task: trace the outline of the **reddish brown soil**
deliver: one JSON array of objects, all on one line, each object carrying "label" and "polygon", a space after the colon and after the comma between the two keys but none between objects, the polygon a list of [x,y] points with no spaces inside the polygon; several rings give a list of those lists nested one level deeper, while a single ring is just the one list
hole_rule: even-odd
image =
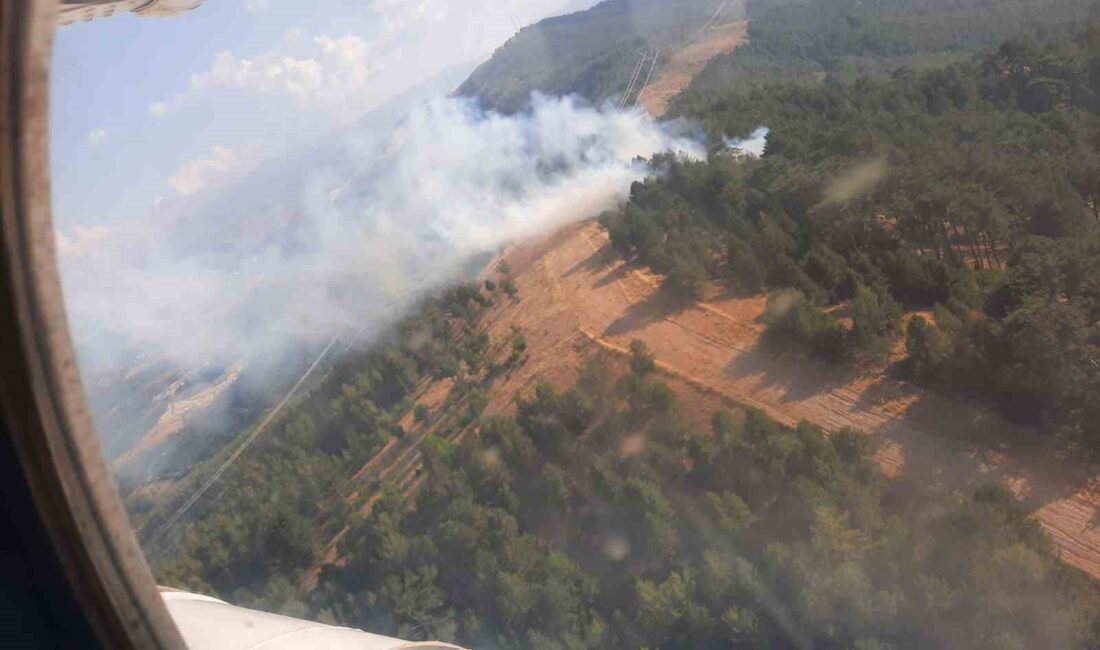
[{"label": "reddish brown soil", "polygon": [[747,33],[747,21],[741,20],[712,26],[700,31],[685,45],[659,64],[652,81],[642,91],[639,96],[639,101],[653,117],[664,116],[672,99],[688,86],[710,60],[716,56],[732,51],[744,41]]},{"label": "reddish brown soil", "polygon": [[[783,355],[760,348],[765,296],[737,297],[711,289],[705,301],[683,306],[658,289],[659,279],[618,259],[595,222],[586,222],[511,249],[504,254],[519,290],[518,302],[501,297],[480,324],[493,340],[493,355],[505,356],[512,331],[521,331],[529,344],[524,361],[493,384],[487,414],[512,412],[516,395],[527,394],[542,380],[562,389],[572,384],[581,361],[590,354],[610,354],[607,363],[626,356],[631,339],[643,340],[656,356],[658,369],[679,397],[687,417],[703,431],[715,409],[730,403],[756,407],[787,425],[806,419],[830,431],[851,426],[877,438],[879,463],[888,476],[946,494],[997,481],[1009,487],[1031,507],[1065,562],[1100,580],[1100,533],[1094,524],[1100,499],[1094,487],[1097,473],[1056,440],[1011,424],[988,410],[873,373],[825,365],[795,354]],[[434,418],[425,426],[402,420],[408,435],[389,444],[357,474],[352,486],[367,487],[374,479],[392,483],[410,498],[421,481],[419,443],[459,408],[451,394],[451,380],[424,383],[416,399],[430,408]],[[345,528],[326,547],[324,562],[339,562],[335,547]],[[469,431],[460,431],[451,440],[460,441]],[[316,571],[310,571],[306,581],[315,581]]]},{"label": "reddish brown soil", "polygon": [[240,376],[242,365],[236,364],[217,383],[187,398],[170,403],[155,425],[141,440],[138,445],[112,461],[112,468],[117,471],[141,456],[145,452],[162,444],[183,429],[186,417],[189,413],[200,412],[210,407]]},{"label": "reddish brown soil", "polygon": [[529,361],[493,390],[490,411],[510,410],[513,397],[542,379],[561,386],[569,384],[589,342],[622,355],[633,338],[645,341],[689,411],[708,415],[723,398],[759,408],[788,425],[806,419],[830,431],[852,426],[878,438],[878,458],[886,474],[945,492],[970,489],[994,481],[1007,485],[1029,504],[1065,561],[1100,579],[1100,533],[1094,525],[1100,501],[1093,489],[1096,472],[1057,440],[1008,423],[991,411],[884,377],[881,372],[865,373],[818,363],[798,355],[780,355],[759,346],[765,298],[717,295],[700,304],[680,306],[656,288],[656,279],[623,263],[610,251],[605,234],[591,221],[508,251],[521,302],[502,306],[487,317],[487,327],[496,341],[518,326],[528,340]]}]

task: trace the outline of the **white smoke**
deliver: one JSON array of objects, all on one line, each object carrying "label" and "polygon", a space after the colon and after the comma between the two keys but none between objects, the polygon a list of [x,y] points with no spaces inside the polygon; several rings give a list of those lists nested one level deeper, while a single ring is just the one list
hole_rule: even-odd
[{"label": "white smoke", "polygon": [[463,277],[473,258],[490,254],[503,245],[594,214],[625,197],[631,183],[646,174],[645,166],[634,159],[669,150],[702,157],[701,146],[638,112],[599,110],[566,99],[535,98],[531,112],[509,117],[483,111],[466,99],[438,99],[416,109],[377,146],[361,132],[349,132],[289,165],[263,167],[244,180],[203,197],[185,197],[143,219],[114,229],[59,233],[62,269],[70,321],[85,370],[124,363],[136,354],[158,357],[184,368],[230,363],[258,355],[274,355],[294,344],[318,342],[344,327],[384,326],[391,304],[406,307],[418,296]]},{"label": "white smoke", "polygon": [[766,148],[767,141],[767,137],[770,132],[769,128],[765,126],[757,127],[747,138],[725,138],[725,144],[727,148],[737,151],[744,155],[759,157],[763,156]]}]

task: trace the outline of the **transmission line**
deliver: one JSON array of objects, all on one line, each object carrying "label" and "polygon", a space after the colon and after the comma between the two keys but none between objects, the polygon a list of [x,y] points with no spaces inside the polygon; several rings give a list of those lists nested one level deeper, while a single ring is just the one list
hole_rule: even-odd
[{"label": "transmission line", "polygon": [[242,443],[218,468],[173,514],[150,539],[150,548],[155,548],[156,544],[205,493],[239,458],[243,453],[262,433],[294,396],[336,343],[347,327],[337,332],[311,365],[282,399],[255,428]]},{"label": "transmission line", "polygon": [[641,94],[645,89],[647,87],[653,73],[659,57],[660,50],[659,49],[655,51],[651,66],[644,83],[639,91],[635,101],[634,106],[637,106],[640,101]]}]

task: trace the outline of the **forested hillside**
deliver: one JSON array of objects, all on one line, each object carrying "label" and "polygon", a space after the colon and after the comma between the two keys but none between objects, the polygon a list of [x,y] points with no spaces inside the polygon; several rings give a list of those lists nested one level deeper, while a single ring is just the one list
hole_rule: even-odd
[{"label": "forested hillside", "polygon": [[673,393],[655,377],[644,347],[635,347],[631,373],[614,383],[603,360],[593,358],[582,370],[576,387],[560,395],[544,384],[520,401],[516,417],[485,420],[476,439],[457,447],[438,440],[429,453],[427,482],[410,513],[395,500],[381,501],[369,518],[356,522],[346,565],[330,573],[314,601],[336,619],[413,638],[452,638],[471,647],[527,648],[930,647],[1087,647],[1096,642],[1097,602],[1088,585],[1056,561],[1042,532],[1005,490],[990,487],[943,505],[892,492],[871,457],[866,435],[845,430],[828,437],[808,423],[786,430],[756,411],[716,412],[710,432],[694,431],[682,421]]},{"label": "forested hillside", "polygon": [[[760,161],[719,154],[706,163],[663,158],[655,162],[656,177],[635,186],[626,209],[603,217],[617,248],[666,274],[669,285],[691,299],[704,279],[717,278],[748,292],[767,287],[774,292],[769,328],[772,339],[798,342],[817,356],[833,361],[881,357],[902,332],[901,311],[934,310],[934,317],[908,321],[906,373],[920,382],[994,398],[1008,415],[1053,432],[1063,429],[1094,447],[1100,442],[1095,409],[1100,402],[1100,311],[1098,307],[1100,135],[1100,27],[1089,26],[1038,40],[1015,38],[981,59],[921,73],[898,71],[889,80],[814,87],[790,85],[699,95],[679,108],[703,122],[713,136],[745,133],[762,123],[771,126],[766,153]],[[844,303],[850,307],[850,325],[823,312],[822,307]]]},{"label": "forested hillside", "polygon": [[[586,11],[547,19],[522,29],[474,72],[458,90],[458,94],[477,98],[484,106],[505,112],[514,112],[527,106],[533,90],[550,95],[578,94],[596,105],[608,98],[618,99],[625,90],[642,54],[655,48],[669,49],[680,45],[687,36],[704,25],[724,3],[720,0],[607,0]],[[733,0],[723,13],[727,20],[743,13],[740,0]]]},{"label": "forested hillside", "polygon": [[[463,285],[444,291],[397,327],[391,338],[367,350],[347,353],[310,395],[288,408],[219,482],[216,498],[201,501],[176,528],[164,528],[174,512],[239,443],[228,444],[224,451],[193,472],[169,494],[153,498],[136,491],[126,504],[147,548],[153,548],[157,576],[167,584],[230,596],[242,589],[258,591],[297,581],[298,573],[315,562],[319,544],[332,525],[338,528],[351,514],[353,505],[343,501],[342,490],[354,473],[392,439],[406,434],[398,422],[412,407],[411,393],[425,378],[450,378],[476,372],[489,341],[470,332],[489,299],[474,287]],[[459,387],[458,394],[477,386],[468,382]]]},{"label": "forested hillside", "polygon": [[[759,647],[1093,647],[1100,605],[1087,582],[1055,559],[1043,532],[1008,492],[991,486],[942,504],[884,480],[871,456],[871,438],[849,429],[828,437],[809,423],[785,429],[753,409],[715,412],[709,432],[689,426],[644,345],[635,345],[625,373],[621,362],[595,355],[580,370],[576,386],[561,394],[544,384],[519,399],[515,416],[464,420],[478,432],[458,445],[437,436],[426,440],[425,482],[411,508],[400,489],[385,485],[364,515],[331,498],[337,481],[397,429],[385,413],[370,414],[372,404],[400,404],[416,374],[416,361],[395,348],[368,361],[368,371],[332,380],[343,396],[317,394],[285,423],[182,537],[173,558],[160,565],[158,578],[257,607],[417,639],[445,639],[476,647],[524,648]],[[317,532],[334,519],[351,523],[336,553],[343,561],[324,570],[316,589],[303,588],[300,577],[320,551]],[[490,362],[490,357],[469,353],[461,366]],[[445,361],[432,366],[447,373]]]},{"label": "forested hillside", "polygon": [[748,43],[734,53],[714,58],[693,82],[683,101],[690,104],[698,94],[746,89],[776,83],[849,82],[863,75],[886,76],[902,65],[913,68],[935,67],[966,59],[976,52],[999,45],[1005,39],[1026,33],[1037,34],[1094,16],[1095,0],[818,0],[811,2],[774,0],[751,0],[746,7],[749,21]]},{"label": "forested hillside", "polygon": [[[525,334],[516,328],[491,340],[481,327],[494,307],[526,308],[505,263],[491,280],[446,290],[409,318],[377,349],[350,355],[250,451],[212,499],[185,518],[169,552],[154,559],[158,578],[248,605],[414,639],[436,638],[473,647],[526,648],[1090,648],[1100,646],[1100,603],[1093,583],[1057,560],[1046,533],[1009,491],[995,485],[950,496],[882,475],[873,456],[875,438],[847,428],[828,434],[808,422],[785,428],[753,408],[732,405],[714,413],[709,428],[692,424],[669,385],[671,375],[638,340],[628,354],[592,353],[569,390],[528,383],[506,415],[484,416],[494,382],[530,362]],[[599,219],[619,255],[658,272],[666,292],[689,304],[718,283],[733,294],[768,294],[766,345],[903,377],[942,392],[996,405],[1011,417],[1094,452],[1100,444],[1100,24],[1067,24],[1090,13],[1083,1],[827,1],[752,3],[752,44],[717,62],[673,105],[676,116],[694,120],[710,141],[706,161],[656,155],[649,178],[632,186],[629,201]],[[671,11],[682,26],[705,21],[718,3],[611,1],[590,12],[547,21],[546,33],[526,29],[470,80],[462,91],[504,111],[520,109],[530,90],[578,91],[595,102],[620,90],[648,41]],[[356,472],[388,443],[410,435],[409,421],[423,437],[424,470],[406,484],[355,480]],[[191,488],[185,484],[167,498],[131,497],[132,516],[153,536]],[[607,27],[627,5],[639,8],[644,37],[611,45]],[[419,388],[445,377],[449,413],[414,405]],[[770,130],[763,157],[747,156],[729,145],[764,125]],[[545,57],[545,47],[567,42],[573,58]],[[595,245],[589,265],[605,264]]]}]

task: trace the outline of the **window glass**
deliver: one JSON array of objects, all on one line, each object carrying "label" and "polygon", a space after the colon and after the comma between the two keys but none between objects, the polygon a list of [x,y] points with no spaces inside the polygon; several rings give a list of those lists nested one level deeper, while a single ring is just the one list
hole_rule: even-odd
[{"label": "window glass", "polygon": [[103,452],[158,583],[253,608],[408,639],[502,648],[949,647],[1095,647],[1100,641],[1100,536],[1094,485],[1100,398],[1100,19],[1091,0],[653,0],[87,1],[60,0],[51,79],[53,214],[68,315]]}]

